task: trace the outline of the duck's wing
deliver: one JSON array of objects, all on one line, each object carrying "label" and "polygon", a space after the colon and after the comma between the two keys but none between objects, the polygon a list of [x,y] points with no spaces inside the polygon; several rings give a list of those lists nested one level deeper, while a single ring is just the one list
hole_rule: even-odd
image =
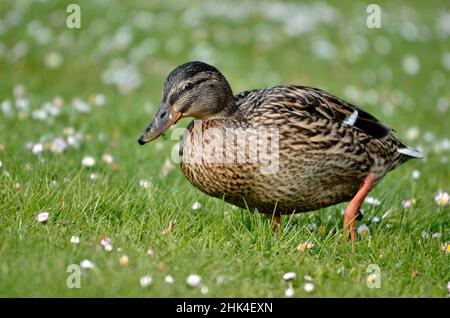
[{"label": "duck's wing", "polygon": [[362,131],[373,138],[383,138],[387,136],[391,133],[392,129],[385,125],[372,115],[362,109],[335,96],[325,91],[315,88],[303,86],[276,86],[259,90],[253,90],[242,92],[235,96],[235,100],[238,107],[245,109],[248,114],[257,112],[263,108],[272,112],[278,112],[279,115],[292,113],[292,114],[314,118],[324,118],[334,122],[338,122],[353,127]]},{"label": "duck's wing", "polygon": [[251,95],[255,95],[255,93],[260,92],[263,90],[254,89],[253,90],[249,90],[241,92],[234,96],[234,99],[237,106],[239,107],[241,103],[242,103],[246,102],[247,98]]},{"label": "duck's wing", "polygon": [[381,138],[385,137],[391,133],[392,129],[384,124],[375,117],[364,110],[333,95],[325,91],[316,88],[297,86],[292,86],[297,96],[304,99],[301,100],[301,104],[306,104],[308,111],[318,115],[323,116],[333,121],[343,123],[347,125],[352,126],[365,132],[366,134],[375,138]]}]

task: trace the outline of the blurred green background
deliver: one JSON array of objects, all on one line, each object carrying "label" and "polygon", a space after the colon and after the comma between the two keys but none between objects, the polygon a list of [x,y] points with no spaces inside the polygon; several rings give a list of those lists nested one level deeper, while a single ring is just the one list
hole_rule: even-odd
[{"label": "blurred green background", "polygon": [[[446,296],[450,270],[446,250],[449,234],[449,205],[437,205],[433,196],[450,188],[449,150],[450,94],[450,6],[448,1],[376,1],[381,8],[381,28],[369,29],[366,24],[368,1],[119,1],[109,0],[59,1],[0,0],[0,164],[1,180],[0,209],[0,296],[284,296],[283,271],[293,271],[314,276],[316,287],[312,295],[302,290],[301,278],[294,284],[299,296]],[[367,207],[371,238],[358,243],[354,249],[339,245],[340,206],[286,220],[286,231],[280,239],[274,238],[264,217],[237,210],[205,196],[188,184],[180,170],[168,161],[173,141],[163,140],[139,148],[137,138],[149,122],[158,105],[165,77],[174,67],[190,60],[200,60],[216,66],[228,79],[234,92],[281,84],[293,84],[319,87],[362,107],[396,130],[402,140],[426,152],[426,159],[409,163],[391,174],[374,192],[383,205]],[[81,290],[65,288],[66,266],[86,258],[93,260],[99,270],[84,277]],[[381,263],[388,283],[380,291],[365,287],[365,268],[370,262]],[[72,2],[81,7],[81,29],[71,29],[66,26],[67,7]],[[185,277],[192,272],[199,272],[209,287],[208,295],[185,285]],[[316,242],[309,258],[295,250],[298,243],[309,240]],[[153,272],[154,282],[150,290],[139,287],[139,277]],[[103,251],[99,242],[104,235],[112,238],[115,249],[109,254]],[[48,225],[39,224],[34,218],[41,211],[50,211]],[[406,213],[401,203],[405,199],[414,199],[417,204]],[[87,168],[80,163],[86,155],[97,160],[93,167]],[[131,258],[126,270],[117,261],[124,252]],[[391,215],[378,224],[370,221],[371,217],[384,215],[389,210]],[[173,233],[160,234],[173,219],[177,222]],[[177,283],[170,288],[163,280],[171,272]],[[74,234],[82,239],[78,247],[69,241]],[[417,182],[410,177],[413,169],[422,173]],[[324,235],[318,235],[311,223],[325,230]],[[203,208],[193,211],[190,207],[198,200]],[[145,254],[150,246],[157,256],[149,257]],[[342,267],[347,269],[347,276],[336,270]],[[410,276],[416,271],[422,273],[417,279]]]}]

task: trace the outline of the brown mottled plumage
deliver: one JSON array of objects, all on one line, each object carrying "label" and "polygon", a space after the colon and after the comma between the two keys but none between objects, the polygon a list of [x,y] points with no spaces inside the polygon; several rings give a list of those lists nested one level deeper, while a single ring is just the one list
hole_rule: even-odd
[{"label": "brown mottled plumage", "polygon": [[[160,110],[152,123],[141,138],[139,143],[144,143],[155,138],[181,117],[193,117],[197,119],[189,124],[180,146],[181,169],[187,178],[195,187],[208,194],[244,208],[256,209],[263,213],[279,213],[284,214],[311,211],[352,199],[358,192],[366,177],[370,174],[374,179],[368,189],[379,182],[387,173],[412,157],[420,157],[420,153],[404,144],[394,136],[391,130],[367,112],[320,89],[300,86],[279,86],[243,92],[233,97],[227,81],[215,68],[200,62],[192,62],[180,66],[171,73],[166,81],[165,92]],[[279,133],[277,171],[268,175],[261,172],[262,159],[257,162],[223,162],[188,162],[190,155],[201,153],[202,148],[213,148],[216,153],[228,151],[243,153],[248,160],[257,153],[249,144],[235,141],[229,144],[213,136],[228,129],[262,129],[276,129]],[[158,116],[169,111],[170,122],[161,124]],[[217,129],[213,135],[203,134],[212,128]],[[195,144],[196,136],[201,136],[201,143]],[[270,154],[260,157],[269,161]]]}]

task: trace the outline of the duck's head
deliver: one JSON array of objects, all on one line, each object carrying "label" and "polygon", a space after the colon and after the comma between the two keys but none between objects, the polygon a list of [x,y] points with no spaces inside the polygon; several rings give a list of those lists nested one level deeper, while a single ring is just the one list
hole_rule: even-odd
[{"label": "duck's head", "polygon": [[202,62],[194,61],[179,66],[172,71],[168,76],[165,82],[162,99],[159,107],[152,121],[137,142],[142,145],[157,138],[166,131],[180,119],[186,117],[192,117],[196,119],[202,119],[225,116],[233,112],[236,107],[231,89],[225,77],[214,67]]}]

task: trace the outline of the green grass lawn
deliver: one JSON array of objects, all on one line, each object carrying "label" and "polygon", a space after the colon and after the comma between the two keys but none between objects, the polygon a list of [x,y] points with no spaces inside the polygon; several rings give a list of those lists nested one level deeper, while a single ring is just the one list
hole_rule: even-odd
[{"label": "green grass lawn", "polygon": [[[0,297],[284,297],[288,284],[281,278],[286,271],[298,274],[292,285],[296,297],[447,297],[450,272],[448,245],[450,240],[449,205],[437,204],[435,197],[440,191],[450,191],[449,147],[450,97],[450,5],[445,1],[378,1],[382,9],[381,29],[366,28],[366,2],[317,2],[229,1],[76,1],[81,7],[82,29],[67,29],[65,6],[75,1],[11,1],[0,2]],[[377,205],[363,204],[365,216],[357,225],[367,225],[371,234],[350,244],[341,241],[343,204],[315,212],[283,217],[281,236],[272,234],[270,222],[265,216],[247,212],[205,195],[188,184],[179,167],[171,164],[170,154],[175,142],[166,137],[144,147],[137,145],[137,138],[149,122],[158,105],[165,76],[178,64],[195,59],[216,65],[229,80],[234,92],[279,84],[295,84],[319,87],[363,107],[395,130],[406,143],[423,150],[427,158],[408,162],[387,176],[370,195],[381,202]],[[68,265],[80,263],[89,259],[96,267],[81,270],[81,288],[67,288]],[[377,264],[381,271],[381,288],[367,287],[368,265]],[[185,281],[190,274],[201,275],[202,281],[199,287],[190,287]],[[88,155],[96,159],[93,167],[84,167],[81,160]],[[311,276],[314,290],[306,293],[304,275]],[[37,214],[46,211],[50,214],[46,223],[36,221]],[[140,278],[151,274],[153,283],[142,288]],[[113,251],[106,251],[100,241],[109,236]],[[301,252],[297,247],[307,242],[314,246]],[[168,274],[174,278],[173,285],[164,282]],[[71,242],[72,236],[79,237],[79,245]],[[415,203],[404,209],[403,200]],[[105,153],[114,160],[101,160]],[[196,201],[202,207],[191,209]],[[421,174],[413,179],[413,170]],[[187,119],[177,125],[187,125]]]}]

